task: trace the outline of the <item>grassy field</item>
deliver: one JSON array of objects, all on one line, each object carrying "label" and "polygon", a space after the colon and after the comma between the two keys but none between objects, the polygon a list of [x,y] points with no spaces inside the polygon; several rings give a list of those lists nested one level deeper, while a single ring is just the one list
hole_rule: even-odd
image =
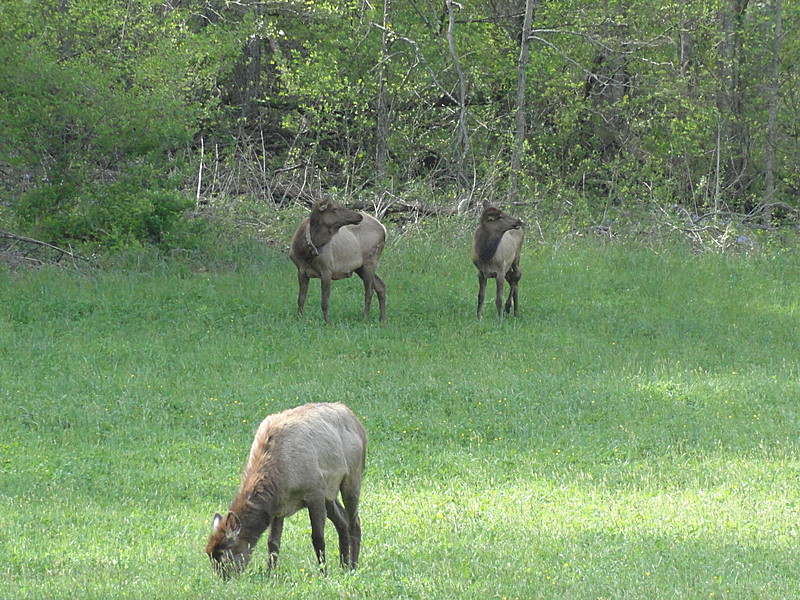
[{"label": "grassy field", "polygon": [[[321,323],[318,282],[313,282],[305,319],[294,319],[296,275],[285,253],[262,245],[201,270],[183,260],[131,260],[88,274],[49,268],[21,273],[0,272],[0,599],[79,598],[332,598],[775,599],[800,597],[800,444],[800,252],[793,249],[743,255],[694,254],[680,247],[658,249],[586,239],[525,246],[520,317],[497,322],[489,305],[482,323],[474,319],[477,278],[468,256],[468,237],[432,230],[392,236],[379,272],[387,282],[389,322],[362,321],[360,280],[340,281],[333,286],[330,327]],[[203,550],[213,514],[231,501],[256,427],[266,414],[308,401],[344,401],[363,419],[371,438],[362,501],[363,543],[361,568],[355,575],[333,568],[325,579],[316,570],[306,514],[287,520],[280,566],[273,575],[265,570],[265,547],[258,547],[248,574],[227,583],[213,577]],[[336,557],[335,532],[326,529],[330,551]]]}]

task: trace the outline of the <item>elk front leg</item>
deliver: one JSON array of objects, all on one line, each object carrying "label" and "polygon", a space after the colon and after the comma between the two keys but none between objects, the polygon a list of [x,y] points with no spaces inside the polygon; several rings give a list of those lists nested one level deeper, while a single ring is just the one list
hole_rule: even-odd
[{"label": "elk front leg", "polygon": [[503,275],[498,275],[495,277],[496,283],[496,297],[495,301],[498,317],[502,318],[503,314],[503,301],[504,279]]},{"label": "elk front leg", "polygon": [[270,530],[268,541],[268,550],[269,554],[268,563],[268,568],[271,570],[276,568],[277,564],[283,527],[284,518],[275,518],[272,523]]},{"label": "elk front leg", "polygon": [[482,310],[484,302],[487,281],[487,277],[481,272],[479,272],[479,288],[477,304],[477,319],[480,320],[482,315]]}]

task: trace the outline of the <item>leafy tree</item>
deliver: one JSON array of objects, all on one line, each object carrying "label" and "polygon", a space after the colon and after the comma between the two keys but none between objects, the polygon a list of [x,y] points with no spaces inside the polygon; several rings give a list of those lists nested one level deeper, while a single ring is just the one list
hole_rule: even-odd
[{"label": "leafy tree", "polygon": [[166,37],[180,31],[180,22],[166,20],[147,3],[73,2],[11,2],[0,8],[0,22],[7,33],[0,42],[0,59],[5,67],[0,72],[0,121],[3,127],[0,155],[15,179],[27,183],[14,189],[17,193],[13,208],[22,220],[50,239],[100,240],[134,238],[158,242],[189,203],[179,194],[183,183],[170,174],[183,163],[185,150],[194,133],[196,105],[192,105],[190,76],[183,56],[163,52]]},{"label": "leafy tree", "polygon": [[145,0],[8,0],[0,6],[0,61],[0,179],[19,218],[55,239],[160,241],[178,224],[192,192],[197,200],[217,192],[263,194],[282,176],[340,191],[347,196],[392,194],[454,204],[462,199],[532,199],[556,210],[576,203],[595,208],[646,202],[686,204],[696,211],[749,210],[759,201],[797,204],[800,176],[798,136],[800,42],[792,34],[800,19],[800,4],[738,0],[602,0],[488,0],[384,2],[308,0],[172,0],[156,3]]}]

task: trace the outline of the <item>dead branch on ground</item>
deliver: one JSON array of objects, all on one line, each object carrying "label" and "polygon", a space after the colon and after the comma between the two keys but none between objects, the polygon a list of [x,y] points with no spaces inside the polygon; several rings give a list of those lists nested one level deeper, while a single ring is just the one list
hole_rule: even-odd
[{"label": "dead branch on ground", "polygon": [[[36,267],[51,264],[63,266],[61,261],[65,257],[69,258],[73,266],[77,269],[79,260],[91,266],[92,261],[69,250],[44,241],[0,230],[0,239],[10,240],[0,248],[0,254],[8,264],[15,266],[26,265]],[[56,253],[55,259],[35,255],[34,248],[40,248]]]}]

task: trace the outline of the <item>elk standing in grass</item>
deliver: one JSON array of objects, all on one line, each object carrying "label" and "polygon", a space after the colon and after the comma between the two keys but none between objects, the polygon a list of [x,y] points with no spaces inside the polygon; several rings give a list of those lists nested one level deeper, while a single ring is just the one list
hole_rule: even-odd
[{"label": "elk standing in grass", "polygon": [[509,313],[513,302],[514,314],[518,315],[518,283],[521,278],[520,255],[523,236],[521,220],[506,214],[498,208],[485,203],[478,227],[474,235],[472,249],[472,260],[478,270],[479,286],[477,309],[477,318],[480,320],[484,301],[487,279],[496,278],[496,305],[498,316],[502,317],[502,302],[504,279],[510,283],[510,289],[504,312]]},{"label": "elk standing in grass", "polygon": [[359,213],[337,205],[328,199],[315,204],[309,217],[303,220],[295,233],[291,242],[289,256],[297,267],[299,287],[297,315],[302,315],[310,278],[319,278],[321,282],[321,306],[325,322],[329,322],[328,310],[331,281],[350,277],[354,271],[364,282],[364,318],[369,315],[373,291],[377,294],[380,308],[380,320],[384,321],[386,317],[385,300],[385,284],[375,272],[385,243],[386,231],[383,225],[375,218],[363,212]]},{"label": "elk standing in grass", "polygon": [[[367,438],[362,424],[349,408],[340,403],[308,404],[267,417],[258,428],[242,478],[240,488],[226,515],[215,514],[213,521],[213,532],[205,549],[215,570],[225,578],[246,568],[254,548],[262,534],[269,528],[268,548],[270,568],[276,567],[284,519],[306,507],[310,516],[312,542],[319,564],[324,571],[326,565],[324,530],[326,516],[333,522],[339,537],[340,562],[343,567],[356,568],[360,549],[361,529],[358,509],[361,484],[365,461]],[[342,503],[337,500],[341,492]]]}]

